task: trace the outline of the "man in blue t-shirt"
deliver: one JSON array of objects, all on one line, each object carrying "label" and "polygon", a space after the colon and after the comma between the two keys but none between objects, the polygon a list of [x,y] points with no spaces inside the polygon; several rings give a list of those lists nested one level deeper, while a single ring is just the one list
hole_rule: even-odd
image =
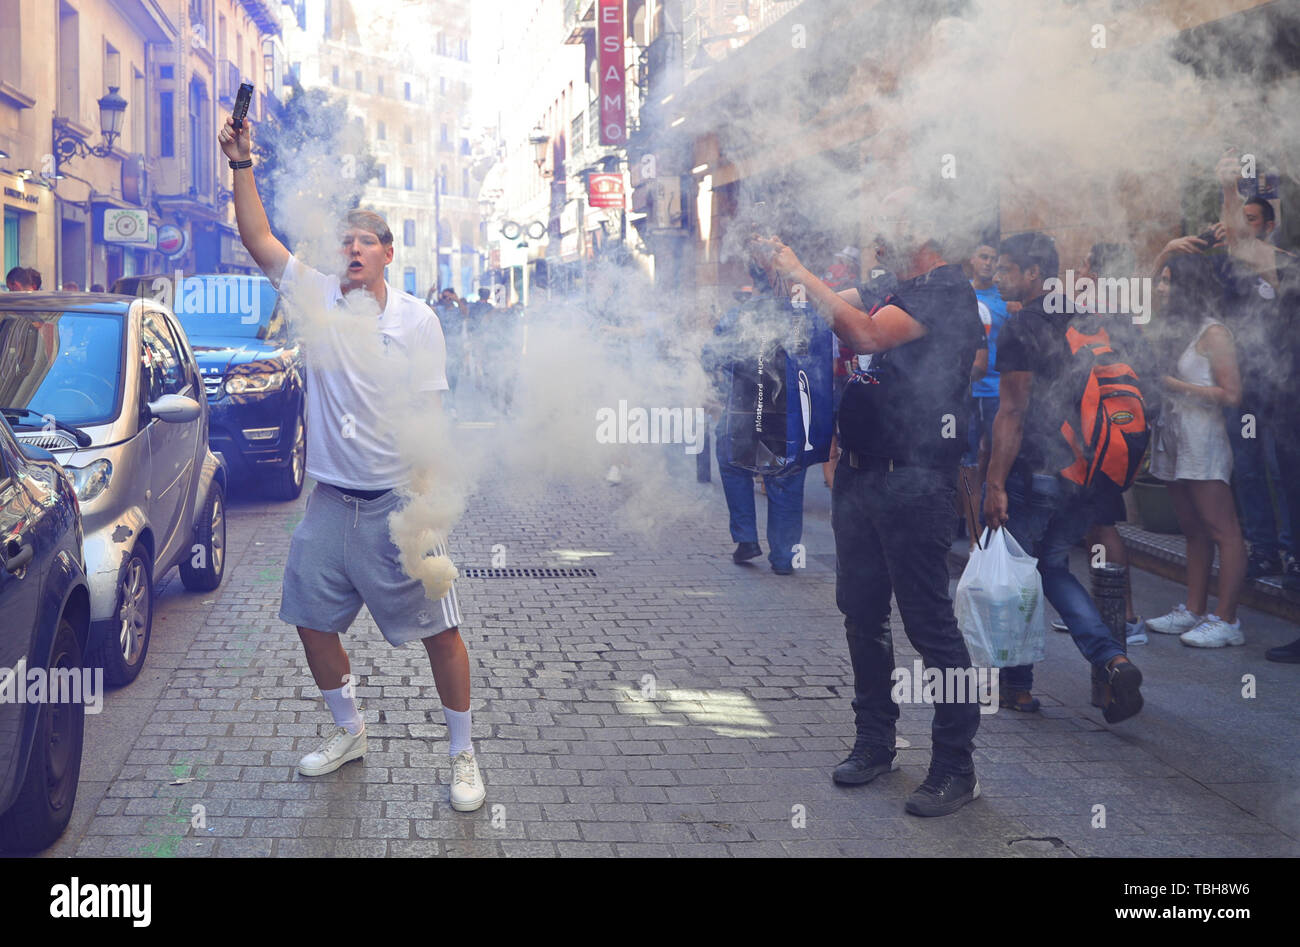
[{"label": "man in blue t-shirt", "polygon": [[988,448],[992,441],[992,424],[999,407],[999,373],[995,370],[997,337],[1003,325],[1009,317],[1008,304],[1001,296],[993,281],[997,258],[997,250],[987,243],[976,247],[970,261],[973,277],[971,281],[988,344],[987,371],[971,383],[971,394],[974,400],[969,427],[969,458],[976,459],[977,476],[972,488],[979,496],[985,477],[988,464]]}]

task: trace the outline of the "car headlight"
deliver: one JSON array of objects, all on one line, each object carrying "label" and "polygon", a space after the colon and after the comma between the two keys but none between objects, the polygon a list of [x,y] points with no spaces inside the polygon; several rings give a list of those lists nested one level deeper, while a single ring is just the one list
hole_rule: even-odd
[{"label": "car headlight", "polygon": [[283,386],[286,376],[283,370],[274,372],[242,375],[235,375],[227,378],[225,382],[225,389],[227,393],[233,395],[249,393],[257,393],[275,390]]},{"label": "car headlight", "polygon": [[67,468],[71,474],[78,499],[82,502],[88,502],[94,499],[107,489],[113,472],[112,464],[109,460],[101,458],[84,467],[73,467]]}]

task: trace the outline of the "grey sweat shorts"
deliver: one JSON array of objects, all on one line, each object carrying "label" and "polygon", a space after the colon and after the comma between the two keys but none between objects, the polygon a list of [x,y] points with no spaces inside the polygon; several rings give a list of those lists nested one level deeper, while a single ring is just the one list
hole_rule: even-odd
[{"label": "grey sweat shorts", "polygon": [[[327,484],[319,483],[309,497],[305,517],[294,530],[284,574],[279,619],[297,626],[330,633],[344,633],[365,604],[386,640],[394,646],[421,639],[460,625],[461,619],[455,587],[439,601],[428,600],[422,584],[406,575],[398,562],[398,550],[389,537],[388,516],[402,506],[403,500],[395,490],[372,500],[354,498]],[[446,549],[440,545],[434,552],[444,554]]]}]

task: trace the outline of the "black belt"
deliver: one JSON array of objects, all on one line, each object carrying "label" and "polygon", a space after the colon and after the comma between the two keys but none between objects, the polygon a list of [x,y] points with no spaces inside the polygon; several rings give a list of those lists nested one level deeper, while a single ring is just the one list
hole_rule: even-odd
[{"label": "black belt", "polygon": [[381,497],[390,492],[392,488],[386,488],[378,490],[364,490],[338,487],[338,489],[346,496],[354,499],[370,501]]},{"label": "black belt", "polygon": [[[860,454],[850,450],[846,450],[841,452],[841,459],[847,462],[851,468],[861,470],[892,471],[896,465],[896,461],[889,458]],[[904,466],[900,461],[897,466]]]}]

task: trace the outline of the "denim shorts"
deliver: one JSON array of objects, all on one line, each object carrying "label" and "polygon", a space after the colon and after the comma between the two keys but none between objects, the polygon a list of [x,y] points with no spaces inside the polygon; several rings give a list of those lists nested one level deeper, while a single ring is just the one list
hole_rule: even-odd
[{"label": "denim shorts", "polygon": [[[439,601],[428,600],[422,583],[406,575],[399,562],[398,550],[389,537],[388,518],[404,502],[395,490],[371,500],[353,497],[330,485],[319,483],[308,498],[306,514],[293,535],[284,575],[280,619],[292,625],[329,633],[346,632],[364,603],[386,640],[395,645],[423,639],[460,625],[461,619],[455,586]],[[434,553],[445,554],[445,547],[437,546]]]}]

